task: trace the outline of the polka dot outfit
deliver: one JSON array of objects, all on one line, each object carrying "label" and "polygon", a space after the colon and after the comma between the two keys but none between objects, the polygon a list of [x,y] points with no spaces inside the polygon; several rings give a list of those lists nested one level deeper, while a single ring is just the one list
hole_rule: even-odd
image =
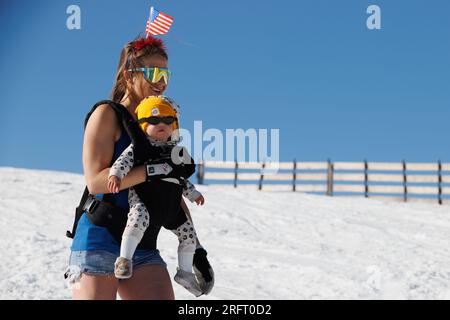
[{"label": "polka dot outfit", "polygon": [[124,235],[131,235],[136,237],[141,240],[149,224],[150,216],[143,202],[141,202],[136,192],[133,188],[130,188],[129,191],[128,199],[130,207],[130,210],[128,214],[127,222],[126,226],[124,230]]},{"label": "polka dot outfit", "polygon": [[197,236],[193,225],[191,221],[188,219],[184,224],[180,226],[175,230],[171,230],[178,238],[180,245],[184,247],[185,246],[194,245],[194,251],[195,249]]}]

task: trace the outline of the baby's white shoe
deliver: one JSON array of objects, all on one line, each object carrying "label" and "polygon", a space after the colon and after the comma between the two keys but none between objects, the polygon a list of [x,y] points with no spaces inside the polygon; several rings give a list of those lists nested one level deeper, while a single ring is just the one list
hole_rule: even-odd
[{"label": "baby's white shoe", "polygon": [[194,273],[190,273],[185,271],[178,268],[177,267],[177,272],[175,276],[174,277],[175,282],[176,282],[182,286],[187,290],[197,297],[201,296],[203,293],[196,278]]},{"label": "baby's white shoe", "polygon": [[123,257],[118,257],[115,262],[115,266],[114,273],[116,278],[121,279],[126,279],[131,278],[133,270],[132,265],[132,261]]}]

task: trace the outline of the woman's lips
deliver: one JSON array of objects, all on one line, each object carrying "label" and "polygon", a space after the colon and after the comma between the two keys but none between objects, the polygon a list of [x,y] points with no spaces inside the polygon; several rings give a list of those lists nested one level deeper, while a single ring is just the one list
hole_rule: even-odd
[{"label": "woman's lips", "polygon": [[151,86],[151,89],[153,92],[154,93],[157,95],[160,95],[162,91],[162,90],[157,88],[153,86]]}]

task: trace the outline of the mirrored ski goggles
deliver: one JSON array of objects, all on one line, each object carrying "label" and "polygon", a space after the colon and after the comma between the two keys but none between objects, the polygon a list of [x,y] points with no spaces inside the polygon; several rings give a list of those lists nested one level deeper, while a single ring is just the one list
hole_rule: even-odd
[{"label": "mirrored ski goggles", "polygon": [[161,117],[151,116],[151,117],[139,119],[138,123],[148,123],[152,125],[156,125],[162,122],[165,124],[169,125],[177,121],[176,117],[170,116]]},{"label": "mirrored ski goggles", "polygon": [[140,68],[130,69],[127,71],[136,72],[142,72],[146,80],[152,83],[156,83],[160,81],[162,77],[163,78],[166,85],[168,85],[170,79],[171,73],[168,68],[150,67],[142,67]]}]

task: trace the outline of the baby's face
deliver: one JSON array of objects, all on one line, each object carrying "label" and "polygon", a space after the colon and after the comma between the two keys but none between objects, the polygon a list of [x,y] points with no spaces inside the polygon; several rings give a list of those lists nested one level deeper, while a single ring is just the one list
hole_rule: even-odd
[{"label": "baby's face", "polygon": [[172,124],[168,125],[162,122],[158,123],[160,124],[155,125],[149,124],[146,129],[146,133],[151,137],[156,140],[163,142],[167,142],[167,141],[173,132]]}]

